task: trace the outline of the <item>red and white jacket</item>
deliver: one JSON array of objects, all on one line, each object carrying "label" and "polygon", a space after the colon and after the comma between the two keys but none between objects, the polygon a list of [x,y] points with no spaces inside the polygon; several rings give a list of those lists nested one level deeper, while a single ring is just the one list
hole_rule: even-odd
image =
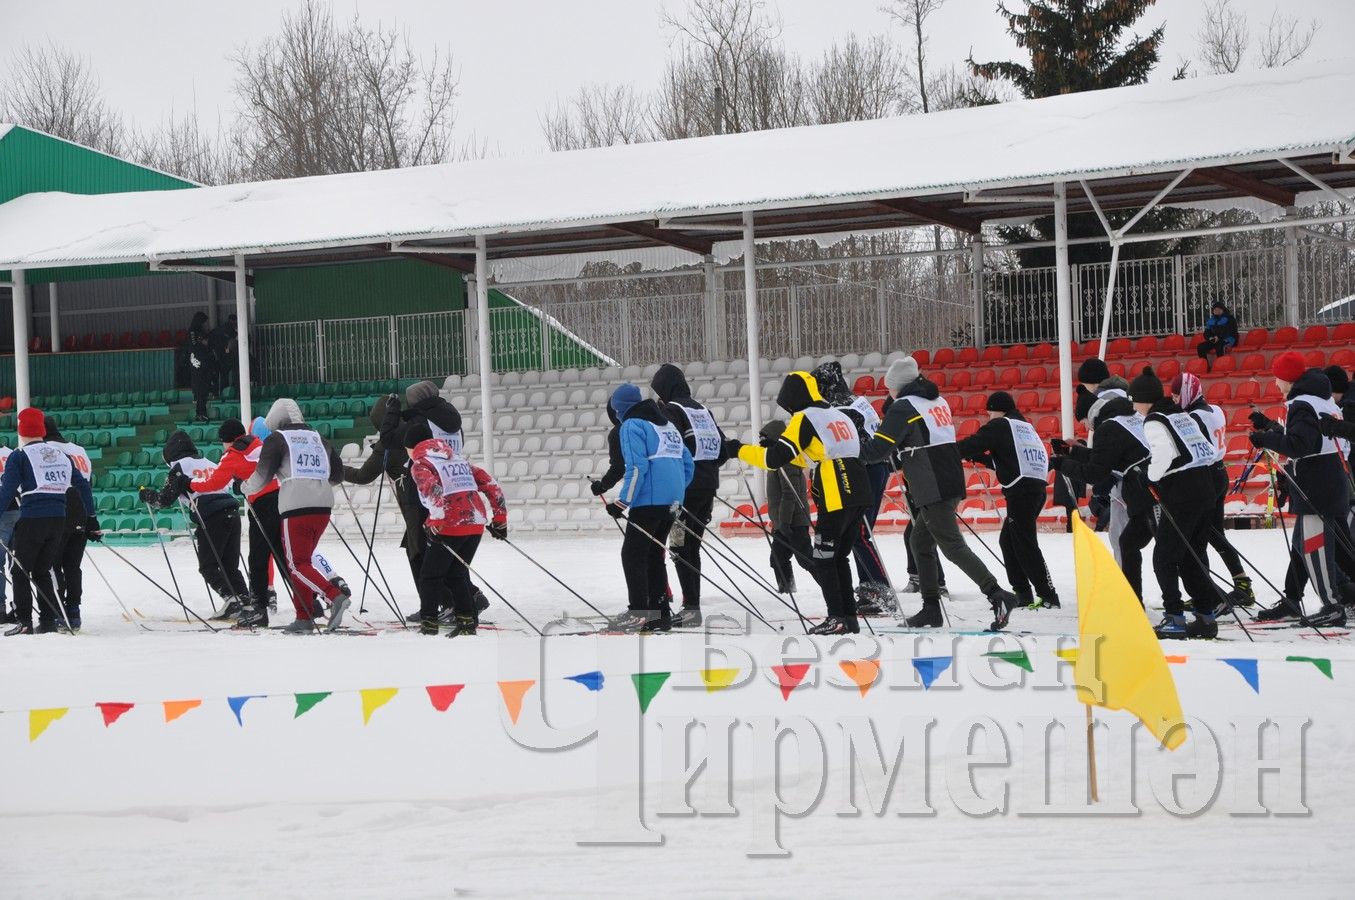
[{"label": "red and white jacket", "polygon": [[507,519],[507,507],[502,489],[489,473],[457,454],[449,442],[441,439],[424,440],[410,451],[410,470],[422,503],[429,512],[425,527],[434,534],[444,536],[480,535],[490,521],[481,494],[488,498],[492,513],[492,522],[503,524]]}]

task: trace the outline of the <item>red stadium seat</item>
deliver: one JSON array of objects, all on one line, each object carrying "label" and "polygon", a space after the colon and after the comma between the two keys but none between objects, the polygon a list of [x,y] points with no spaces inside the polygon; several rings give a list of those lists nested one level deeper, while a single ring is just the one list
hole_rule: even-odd
[{"label": "red stadium seat", "polygon": [[1299,344],[1303,346],[1316,346],[1325,343],[1328,339],[1328,329],[1326,325],[1318,324],[1309,326],[1302,333]]},{"label": "red stadium seat", "polygon": [[84,351],[91,351],[97,349],[97,337],[92,334],[86,334],[81,341],[81,346]]},{"label": "red stadium seat", "polygon": [[123,332],[118,339],[118,345],[120,349],[130,349],[135,347],[135,336],[130,332]]},{"label": "red stadium seat", "polygon": [[974,387],[989,389],[996,384],[996,374],[994,370],[990,368],[983,368],[976,370],[974,378]]},{"label": "red stadium seat", "polygon": [[1197,357],[1188,360],[1185,367],[1185,371],[1198,376],[1205,376],[1208,372],[1208,365],[1205,359]]},{"label": "red stadium seat", "polygon": [[1046,367],[1042,366],[1034,366],[1027,370],[1021,383],[1028,385],[1043,385],[1049,378],[1049,373]]},{"label": "red stadium seat", "polygon": [[1043,416],[1036,422],[1036,429],[1039,434],[1046,439],[1057,436],[1061,433],[1060,419],[1056,416]]},{"label": "red stadium seat", "polygon": [[[935,370],[927,370],[927,377],[939,388],[944,389],[946,385],[946,372]],[[883,379],[881,379],[881,384],[880,391],[884,393],[888,393],[887,389],[883,386]]]},{"label": "red stadium seat", "polygon": [[1233,400],[1234,403],[1246,403],[1255,402],[1261,398],[1261,386],[1254,380],[1247,380],[1237,384],[1234,391]]},{"label": "red stadium seat", "polygon": [[1000,370],[998,383],[1006,389],[1010,389],[1015,387],[1023,382],[1021,370],[1017,367],[1011,367]]},{"label": "red stadium seat", "polygon": [[1266,368],[1266,360],[1264,354],[1260,353],[1247,353],[1242,357],[1237,370],[1239,374],[1254,374],[1259,372],[1263,372]]},{"label": "red stadium seat", "polygon": [[911,355],[921,368],[930,365],[930,351],[925,349],[914,350]]},{"label": "red stadium seat", "polygon": [[1229,374],[1235,372],[1237,367],[1237,359],[1231,354],[1226,354],[1216,358],[1212,371],[1214,375]]},{"label": "red stadium seat", "polygon": [[1016,344],[1007,348],[1004,358],[1007,362],[1018,361],[1023,361],[1029,358],[1029,348],[1024,344]]},{"label": "red stadium seat", "polygon": [[1122,356],[1131,352],[1132,348],[1132,342],[1127,338],[1117,338],[1110,341],[1107,347],[1107,355],[1114,357]]},{"label": "red stadium seat", "polygon": [[1268,403],[1280,402],[1284,399],[1273,379],[1266,379],[1258,383],[1261,388],[1261,399]]},{"label": "red stadium seat", "polygon": [[884,406],[885,398],[878,398],[870,402],[877,415],[884,416]]},{"label": "red stadium seat", "polygon": [[1034,391],[1024,391],[1016,397],[1017,408],[1023,412],[1028,412],[1038,408],[1040,400],[1038,392]]},{"label": "red stadium seat", "polygon": [[1179,334],[1173,334],[1165,337],[1162,343],[1162,350],[1165,352],[1180,352],[1184,351],[1186,346],[1184,336]]},{"label": "red stadium seat", "polygon": [[1256,328],[1248,331],[1241,344],[1245,348],[1251,348],[1258,349],[1263,347],[1270,342],[1270,336],[1268,330],[1264,328]]},{"label": "red stadium seat", "polygon": [[1100,350],[1100,343],[1099,339],[1093,339],[1084,342],[1081,348],[1081,355],[1085,357],[1094,357],[1099,356]]},{"label": "red stadium seat", "polygon": [[1232,385],[1225,381],[1217,381],[1209,385],[1206,391],[1206,400],[1210,403],[1221,405],[1230,403],[1232,399]]},{"label": "red stadium seat", "polygon": [[1241,428],[1250,431],[1252,427],[1249,417],[1251,411],[1249,407],[1242,407],[1235,410],[1229,422],[1229,427],[1233,429]]},{"label": "red stadium seat", "polygon": [[1226,447],[1226,456],[1237,458],[1249,458],[1254,452],[1247,434],[1239,434],[1229,438]]},{"label": "red stadium seat", "polygon": [[15,405],[15,400],[12,396],[7,396],[0,399],[0,412],[8,412],[14,409]]},{"label": "red stadium seat", "polygon": [[971,365],[979,361],[979,353],[977,349],[973,347],[964,347],[959,350],[956,357],[956,363],[963,365]]},{"label": "red stadium seat", "polygon": [[1342,348],[1334,351],[1329,358],[1329,365],[1336,366],[1348,370],[1355,368],[1355,350],[1348,348]]},{"label": "red stadium seat", "polygon": [[1061,398],[1059,390],[1050,390],[1045,392],[1038,407],[1040,412],[1060,410]]},{"label": "red stadium seat", "polygon": [[1125,364],[1121,362],[1108,363],[1108,370],[1112,376],[1121,377],[1125,377],[1127,372]]},{"label": "red stadium seat", "polygon": [[1158,375],[1164,382],[1168,382],[1179,374],[1181,370],[1181,365],[1180,361],[1174,358],[1169,358],[1158,364],[1155,369]]},{"label": "red stadium seat", "polygon": [[870,375],[862,375],[855,379],[852,390],[856,395],[872,395],[876,393],[876,379]]},{"label": "red stadium seat", "polygon": [[975,434],[981,425],[980,420],[975,418],[969,418],[962,421],[957,431],[957,438],[962,440]]},{"label": "red stadium seat", "polygon": [[67,335],[62,342],[62,346],[65,351],[73,352],[78,349],[78,338],[73,335]]},{"label": "red stadium seat", "polygon": [[167,330],[161,330],[156,337],[156,344],[160,347],[168,347],[173,346],[174,339],[172,333]]},{"label": "red stadium seat", "polygon": [[115,339],[113,334],[109,333],[106,333],[101,336],[100,344],[104,350],[110,350],[115,348]]},{"label": "red stadium seat", "polygon": [[1047,360],[1054,359],[1056,355],[1056,351],[1053,345],[1047,342],[1042,342],[1031,348],[1030,357],[1033,360]]},{"label": "red stadium seat", "polygon": [[1347,322],[1336,325],[1332,332],[1332,340],[1336,342],[1345,343],[1355,343],[1355,322]]},{"label": "red stadium seat", "polygon": [[932,359],[932,365],[937,367],[950,365],[954,363],[956,358],[956,353],[953,348],[945,347],[937,350]]},{"label": "red stadium seat", "polygon": [[1322,368],[1326,366],[1325,353],[1320,350],[1309,350],[1304,355],[1304,363],[1309,368]]},{"label": "red stadium seat", "polygon": [[984,393],[976,393],[968,396],[963,405],[962,412],[967,415],[980,415],[984,413],[986,409],[987,397]]},{"label": "red stadium seat", "polygon": [[973,374],[968,370],[961,370],[953,373],[950,377],[950,389],[953,391],[963,390],[969,388],[973,383]]},{"label": "red stadium seat", "polygon": [[1143,336],[1135,340],[1133,346],[1136,353],[1155,353],[1159,351],[1159,339],[1155,336]]},{"label": "red stadium seat", "polygon": [[1299,340],[1299,333],[1297,328],[1290,326],[1285,326],[1277,329],[1272,336],[1270,342],[1271,344],[1285,346],[1291,345]]},{"label": "red stadium seat", "polygon": [[1004,357],[1004,352],[1002,347],[996,346],[989,346],[983,350],[980,356],[980,360],[987,363],[997,363],[1003,361]]},{"label": "red stadium seat", "polygon": [[143,331],[138,334],[137,345],[139,348],[146,349],[154,346],[154,335],[148,331]]},{"label": "red stadium seat", "polygon": [[1282,405],[1273,405],[1266,408],[1264,412],[1267,417],[1274,421],[1283,421],[1286,417],[1286,407]]}]

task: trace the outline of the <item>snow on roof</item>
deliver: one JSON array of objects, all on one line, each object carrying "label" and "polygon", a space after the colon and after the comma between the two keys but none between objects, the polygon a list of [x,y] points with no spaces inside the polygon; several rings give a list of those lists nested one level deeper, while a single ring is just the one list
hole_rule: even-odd
[{"label": "snow on roof", "polygon": [[1045,184],[1057,179],[1151,172],[1329,151],[1355,140],[1355,60],[1347,59],[1232,75],[1191,79],[914,116],[393,170],[173,191],[99,195],[31,194],[0,206],[0,268],[203,257],[427,238],[538,231],[567,226],[741,210],[798,207],[988,187]]},{"label": "snow on roof", "polygon": [[12,124],[0,122],[0,139],[3,139],[6,134],[14,127]]}]

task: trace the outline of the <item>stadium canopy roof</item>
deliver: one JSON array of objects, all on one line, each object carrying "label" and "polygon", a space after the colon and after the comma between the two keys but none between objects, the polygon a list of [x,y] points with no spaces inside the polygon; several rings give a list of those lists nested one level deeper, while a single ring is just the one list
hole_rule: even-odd
[{"label": "stadium canopy roof", "polygon": [[[937,224],[975,233],[983,222],[1049,214],[1053,183],[1085,181],[1104,210],[1143,207],[1171,186],[1163,201],[1176,204],[1250,197],[1289,207],[1301,191],[1355,187],[1355,60],[1348,59],[1231,75],[1152,84],[924,115],[422,167],[175,191],[78,196],[60,193],[34,193],[0,205],[0,270],[127,262],[228,262],[243,254],[251,268],[329,263],[442,249],[438,261],[468,270],[471,261],[446,249],[474,250],[476,236],[484,234],[489,258],[616,250],[666,244],[706,253],[713,241],[740,239],[744,212],[753,212],[759,238]],[[1074,186],[1068,197],[1069,214],[1094,211],[1092,200]]]}]

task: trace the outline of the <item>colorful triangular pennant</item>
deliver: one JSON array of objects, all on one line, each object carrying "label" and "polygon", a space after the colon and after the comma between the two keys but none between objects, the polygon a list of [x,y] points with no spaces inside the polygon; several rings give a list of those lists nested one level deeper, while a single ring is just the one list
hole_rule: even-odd
[{"label": "colorful triangular pennant", "polygon": [[196,699],[194,700],[185,700],[163,701],[164,719],[166,723],[172,722],[191,710],[201,706],[202,700]]},{"label": "colorful triangular pennant", "polygon": [[1329,679],[1333,679],[1332,662],[1329,658],[1318,658],[1303,656],[1291,656],[1286,656],[1286,661],[1295,662],[1307,662],[1312,664],[1323,674]]},{"label": "colorful triangular pennant", "polygon": [[331,696],[331,692],[309,692],[294,694],[295,702],[296,706],[294,714],[294,719],[299,717],[313,708],[321,702]]},{"label": "colorful triangular pennant", "polygon": [[532,679],[527,680],[499,681],[498,685],[507,711],[512,723],[516,724],[520,714],[524,697],[527,691],[535,685],[536,681]]},{"label": "colorful triangular pennant", "polygon": [[1025,650],[1018,650],[1016,651],[1002,651],[985,653],[984,657],[996,658],[1015,665],[1028,672],[1033,672],[1033,667],[1028,655]]},{"label": "colorful triangular pennant", "polygon": [[134,707],[133,703],[111,702],[95,703],[102,715],[106,728],[115,722],[123,715]]},{"label": "colorful triangular pennant", "polygon": [[1184,664],[1188,662],[1188,657],[1184,655],[1165,655],[1164,658],[1168,664]]},{"label": "colorful triangular pennant", "polygon": [[464,686],[463,684],[450,684],[448,685],[430,685],[425,688],[434,709],[440,712],[444,712],[448,709]]},{"label": "colorful triangular pennant", "polygon": [[650,672],[648,673],[636,673],[631,676],[636,690],[642,715],[646,712],[649,705],[670,676],[671,672]]},{"label": "colorful triangular pennant", "polygon": [[792,664],[783,666],[773,666],[772,671],[776,674],[781,692],[784,700],[788,700],[790,694],[804,679],[810,668],[810,664]]},{"label": "colorful triangular pennant", "polygon": [[838,664],[848,677],[858,686],[861,696],[864,697],[876,681],[880,668],[879,662],[874,660],[857,660],[855,661],[843,661]]},{"label": "colorful triangular pennant", "polygon": [[727,668],[723,669],[710,669],[702,670],[701,674],[702,680],[709,694],[729,687],[738,677],[740,670],[736,668]]},{"label": "colorful triangular pennant", "polygon": [[244,706],[248,701],[266,695],[245,695],[241,696],[235,696],[227,698],[228,705],[236,717],[238,725],[243,726],[242,715],[242,711]]},{"label": "colorful triangular pennant", "polygon": [[600,691],[603,687],[605,680],[604,674],[600,671],[594,671],[583,673],[570,676],[566,676],[566,680],[574,681],[582,685],[590,691]]},{"label": "colorful triangular pennant", "polygon": [[44,733],[51,724],[65,716],[68,711],[68,707],[60,708],[34,709],[29,711],[29,741],[33,742]]},{"label": "colorful triangular pennant", "polygon": [[913,666],[918,673],[925,689],[929,689],[934,682],[952,663],[954,657],[948,656],[940,656],[936,657],[926,657],[914,658],[912,662]]},{"label": "colorful triangular pennant", "polygon": [[1238,671],[1255,692],[1259,694],[1259,680],[1258,661],[1254,659],[1232,658],[1221,658],[1219,661],[1228,665]]},{"label": "colorful triangular pennant", "polygon": [[359,691],[361,700],[364,726],[368,724],[374,712],[389,702],[398,694],[398,688],[378,688],[376,689],[364,689]]}]

